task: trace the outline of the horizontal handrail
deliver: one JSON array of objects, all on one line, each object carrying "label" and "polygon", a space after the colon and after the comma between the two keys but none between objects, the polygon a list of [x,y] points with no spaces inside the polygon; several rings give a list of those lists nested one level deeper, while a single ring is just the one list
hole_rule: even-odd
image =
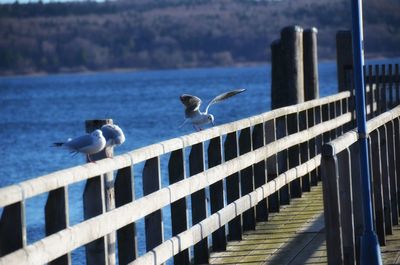
[{"label": "horizontal handrail", "polygon": [[106,235],[140,219],[153,212],[227,177],[232,174],[259,162],[278,152],[285,150],[294,145],[300,144],[326,132],[330,131],[351,121],[351,113],[346,113],[334,119],[320,123],[308,129],[289,135],[256,150],[245,154],[171,185],[132,202],[63,230],[40,240],[22,249],[16,251],[0,258],[0,265],[11,264],[16,260],[20,264],[43,264],[55,259],[66,253]]},{"label": "horizontal handrail", "polygon": [[144,255],[139,257],[128,265],[153,264],[161,264],[165,262],[170,258],[182,251],[192,246],[208,236],[221,227],[222,227],[230,221],[243,213],[247,210],[255,206],[262,200],[276,192],[284,186],[312,171],[319,167],[321,162],[321,155],[317,155],[306,162],[281,174],[276,178],[256,189],[252,192],[238,199],[187,230],[171,238]]},{"label": "horizontal handrail", "polygon": [[341,93],[319,99],[309,101],[295,105],[281,108],[248,118],[215,127],[202,131],[183,136],[148,146],[117,156],[100,160],[95,163],[90,163],[62,170],[33,179],[9,186],[0,189],[0,207],[4,207],[11,204],[69,185],[100,175],[139,163],[151,158],[159,156],[176,150],[194,145],[201,142],[207,141],[213,138],[233,132],[279,117],[299,112],[321,105],[327,104],[350,97],[350,92],[346,91]]},{"label": "horizontal handrail", "polygon": [[[334,155],[338,154],[353,144],[358,140],[358,134],[355,129],[354,129],[333,140],[326,145],[323,151],[325,155]],[[367,132],[368,134],[392,120],[400,116],[400,105],[393,109],[386,112],[368,121],[367,122]]]}]

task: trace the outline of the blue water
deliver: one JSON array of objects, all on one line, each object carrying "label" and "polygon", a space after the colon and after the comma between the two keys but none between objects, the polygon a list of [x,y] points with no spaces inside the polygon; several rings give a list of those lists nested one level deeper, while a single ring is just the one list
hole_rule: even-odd
[{"label": "blue water", "polygon": [[[210,110],[216,118],[216,123],[221,124],[262,113],[270,109],[270,64],[249,67],[176,70],[96,73],[92,74],[70,74],[32,77],[0,77],[0,145],[2,149],[2,164],[0,168],[0,188],[9,185],[58,170],[84,163],[84,156],[71,156],[68,152],[50,147],[53,142],[59,141],[84,134],[84,120],[110,118],[124,130],[127,142],[114,150],[116,155],[144,146],[192,132],[193,128],[189,125],[181,129],[177,128],[183,122],[183,108],[178,96],[183,93],[194,94],[203,99],[204,105],[214,96],[234,88],[247,88],[246,92],[221,104],[213,105]],[[43,237],[44,204],[47,194],[27,201],[28,242],[33,242]],[[336,93],[336,66],[334,62],[325,62],[320,64],[319,72],[320,78],[320,96]],[[70,224],[75,224],[83,219],[81,200],[83,183],[69,186]],[[136,196],[141,196],[141,181],[140,170],[135,168]],[[81,265],[83,250],[79,249],[73,253],[74,262]],[[165,227],[166,239],[170,236],[171,230],[167,221]],[[143,242],[143,233],[138,232],[139,242]],[[165,186],[167,177],[164,170],[162,177]],[[168,219],[168,208],[163,217]],[[162,168],[166,165],[166,161],[162,160]],[[143,224],[139,222],[139,231]],[[144,252],[143,243],[140,252]]]}]

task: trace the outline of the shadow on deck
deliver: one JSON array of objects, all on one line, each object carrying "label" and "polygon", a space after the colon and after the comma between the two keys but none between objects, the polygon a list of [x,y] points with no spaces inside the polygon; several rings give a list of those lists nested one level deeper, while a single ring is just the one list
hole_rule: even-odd
[{"label": "shadow on deck", "polygon": [[[302,198],[292,199],[291,204],[281,207],[280,213],[271,213],[268,222],[262,222],[258,223],[255,231],[249,231],[243,234],[243,241],[235,241],[229,243],[225,252],[218,252],[211,254],[210,263],[215,265],[242,264],[250,265],[267,264],[281,265],[292,264],[327,264],[327,260],[324,227],[323,209],[322,186],[320,185],[312,188],[311,192],[303,193]],[[400,264],[400,227],[396,226],[393,231],[393,235],[388,236],[387,245],[381,248],[383,261],[384,264]]]}]

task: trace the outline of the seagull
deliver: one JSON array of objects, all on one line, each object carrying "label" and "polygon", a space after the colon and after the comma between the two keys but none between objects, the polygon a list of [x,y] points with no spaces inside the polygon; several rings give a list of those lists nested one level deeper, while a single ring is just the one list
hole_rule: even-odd
[{"label": "seagull", "polygon": [[245,89],[237,89],[221,94],[212,99],[206,107],[205,112],[200,112],[199,108],[202,102],[200,98],[192,95],[186,94],[181,95],[180,98],[181,101],[185,107],[185,118],[184,122],[180,125],[180,129],[184,125],[189,121],[192,123],[194,128],[198,131],[202,130],[201,126],[211,123],[215,125],[214,121],[214,117],[212,114],[208,114],[208,111],[211,105],[220,102],[229,98],[245,91]]},{"label": "seagull", "polygon": [[104,124],[101,128],[102,133],[106,141],[106,147],[112,147],[120,145],[124,143],[125,141],[125,136],[122,130],[118,125],[112,124],[106,124],[105,126]]},{"label": "seagull", "polygon": [[66,142],[59,142],[53,143],[53,147],[64,147],[69,150],[74,154],[81,153],[86,154],[87,158],[90,162],[93,162],[90,157],[90,155],[97,153],[104,149],[106,145],[106,141],[101,130],[97,129],[91,133],[77,137],[73,139],[70,139]]}]

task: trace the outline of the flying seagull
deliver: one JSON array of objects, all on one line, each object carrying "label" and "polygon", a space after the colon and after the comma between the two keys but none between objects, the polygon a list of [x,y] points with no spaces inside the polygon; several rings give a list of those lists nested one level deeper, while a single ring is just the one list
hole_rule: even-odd
[{"label": "flying seagull", "polygon": [[201,126],[211,123],[215,125],[214,121],[214,117],[212,114],[208,114],[208,111],[211,105],[220,102],[229,98],[245,91],[245,89],[237,89],[221,94],[212,99],[206,107],[205,112],[201,112],[199,108],[202,102],[200,98],[192,95],[186,94],[181,95],[180,98],[181,101],[185,107],[185,119],[180,128],[189,121],[191,122],[194,128],[198,131],[202,129]]},{"label": "flying seagull", "polygon": [[92,162],[90,155],[97,153],[104,149],[106,145],[106,140],[103,135],[102,131],[98,129],[89,134],[83,135],[73,139],[70,139],[66,142],[59,142],[53,143],[53,146],[58,147],[63,147],[67,149],[72,153],[76,154],[77,153],[82,153],[86,155],[88,160]]}]

